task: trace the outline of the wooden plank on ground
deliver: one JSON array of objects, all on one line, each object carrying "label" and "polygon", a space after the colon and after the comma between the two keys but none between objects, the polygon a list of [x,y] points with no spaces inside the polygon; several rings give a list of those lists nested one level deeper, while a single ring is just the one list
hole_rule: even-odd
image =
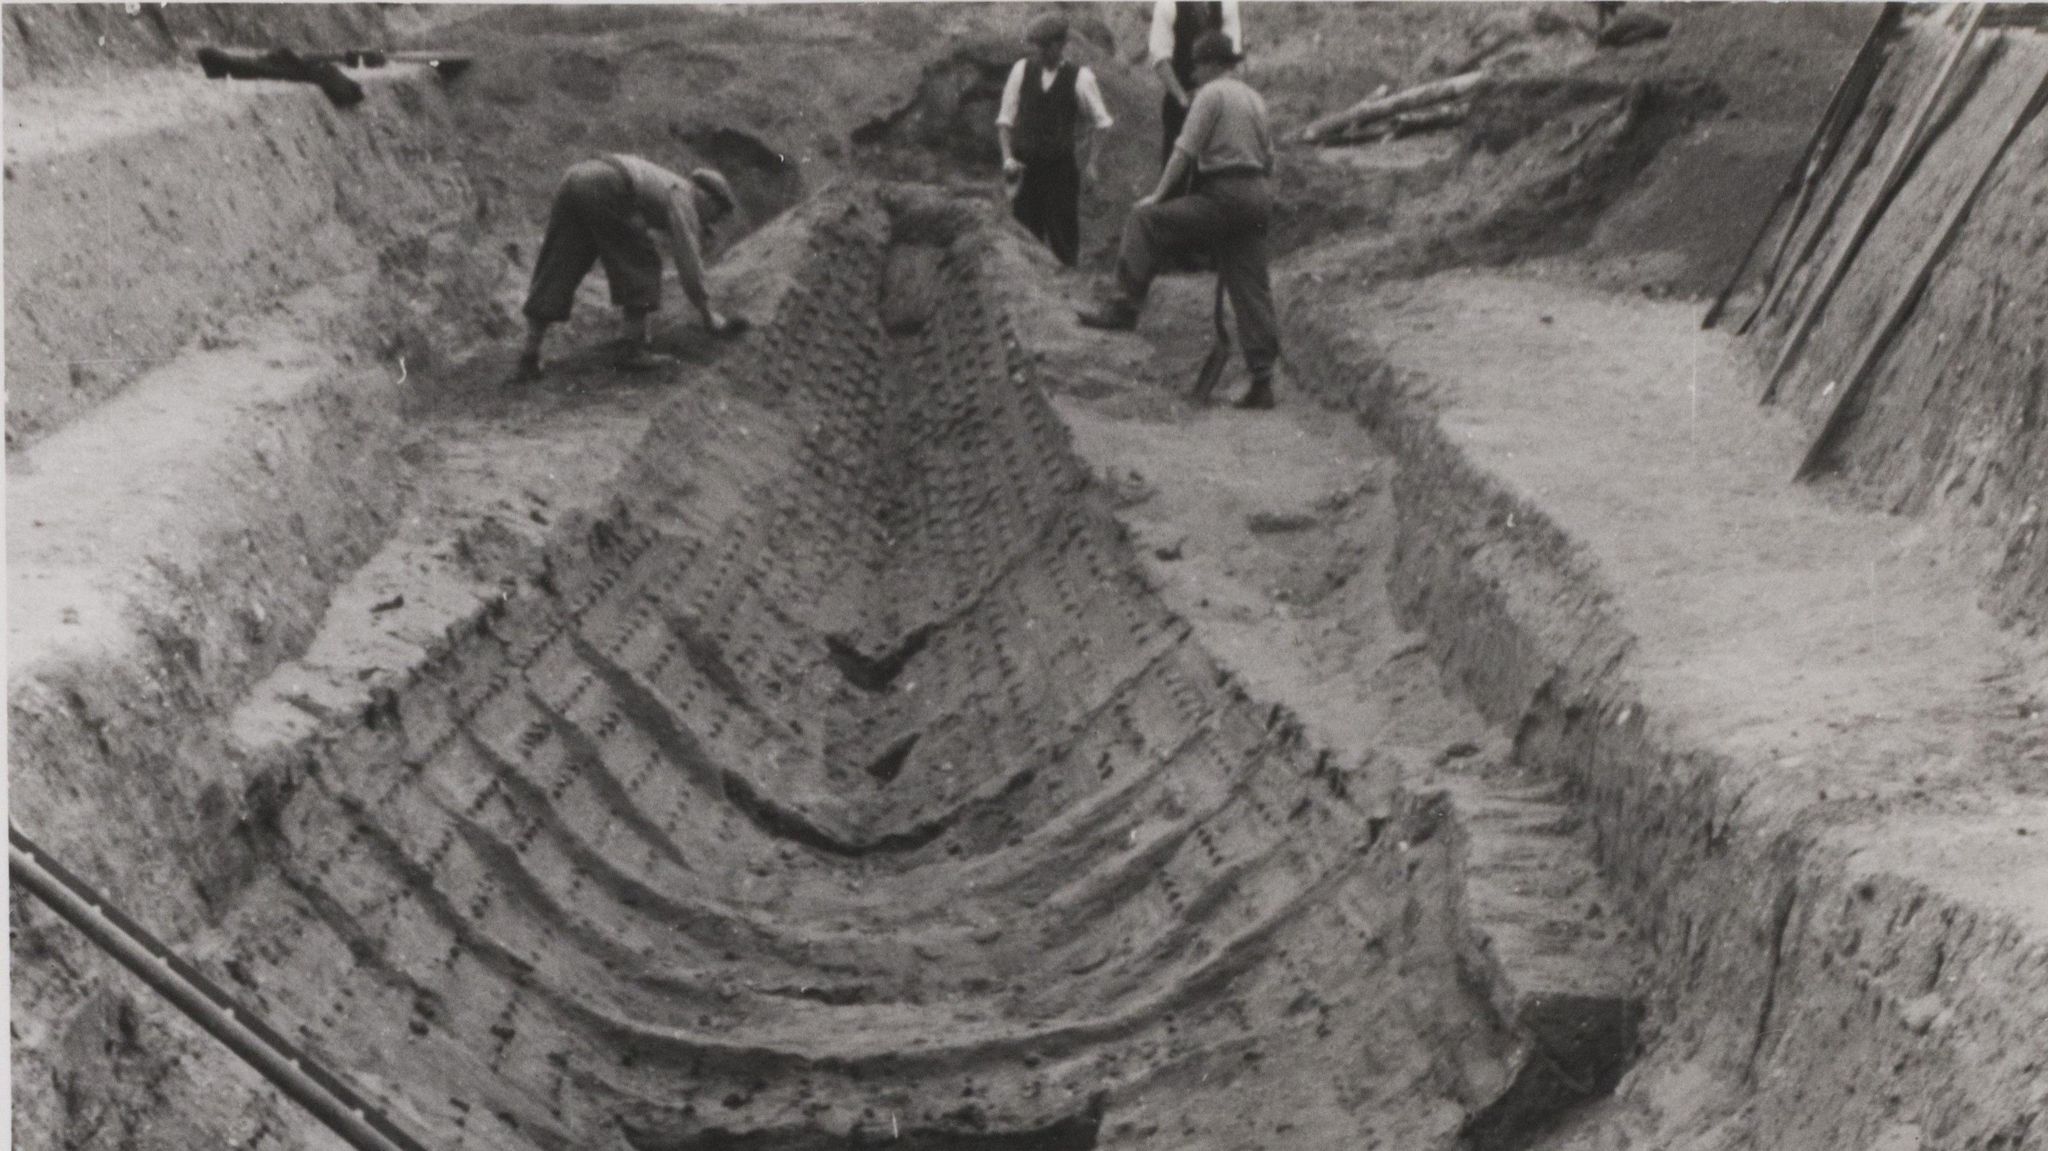
[{"label": "wooden plank on ground", "polygon": [[1318,119],[1302,130],[1299,137],[1303,142],[1316,143],[1331,135],[1367,122],[1428,105],[1465,98],[1478,89],[1486,80],[1486,73],[1479,71],[1419,85],[1380,97],[1369,98],[1342,111]]}]

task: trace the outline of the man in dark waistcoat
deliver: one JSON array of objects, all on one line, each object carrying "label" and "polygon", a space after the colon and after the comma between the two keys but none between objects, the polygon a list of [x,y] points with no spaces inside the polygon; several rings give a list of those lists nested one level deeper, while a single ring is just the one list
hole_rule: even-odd
[{"label": "man in dark waistcoat", "polygon": [[[1076,265],[1079,248],[1079,196],[1084,178],[1092,185],[1097,178],[1096,160],[1103,132],[1113,125],[1092,71],[1063,58],[1069,28],[1063,17],[1051,13],[1034,19],[1026,33],[1034,53],[1018,61],[1008,76],[997,120],[1005,179],[1016,183],[1011,205],[1018,221],[1069,267]],[[1086,167],[1076,161],[1077,134],[1086,136]]]}]

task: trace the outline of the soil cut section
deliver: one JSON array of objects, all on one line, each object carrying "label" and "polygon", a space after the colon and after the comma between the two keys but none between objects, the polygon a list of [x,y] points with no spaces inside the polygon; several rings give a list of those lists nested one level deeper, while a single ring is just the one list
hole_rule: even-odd
[{"label": "soil cut section", "polygon": [[[1486,713],[1516,728],[1516,757],[1572,782],[1597,830],[1600,859],[1658,953],[1659,1041],[1609,1112],[1561,1146],[1695,1139],[1700,1146],[1738,1146],[1768,1130],[1821,1145],[1912,1138],[2003,1138],[2040,1083],[2025,1042],[2048,1001],[2040,980],[2040,876],[2042,652],[1972,605],[1971,577],[1941,562],[1941,542],[1917,526],[1784,482],[1803,437],[1791,416],[1755,409],[1753,371],[1728,337],[1698,331],[1695,308],[1594,294],[1527,277],[1448,275],[1294,313],[1310,337],[1304,378],[1365,412],[1403,459],[1397,601],[1444,645],[1446,665]],[[1809,1102],[1823,1088],[1844,1102],[1820,1109]]]}]

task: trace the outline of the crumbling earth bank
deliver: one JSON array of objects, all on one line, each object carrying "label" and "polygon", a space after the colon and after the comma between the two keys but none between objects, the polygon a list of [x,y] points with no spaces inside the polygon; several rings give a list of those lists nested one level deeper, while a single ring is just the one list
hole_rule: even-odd
[{"label": "crumbling earth bank", "polygon": [[[107,399],[151,368],[168,362],[197,335],[210,346],[228,342],[226,319],[270,308],[287,295],[378,262],[418,277],[427,263],[422,245],[461,216],[474,194],[446,151],[448,105],[426,77],[378,77],[361,106],[339,113],[309,88],[257,84],[268,95],[251,99],[246,86],[206,81],[195,72],[131,78],[86,93],[39,89],[8,96],[7,317],[8,443],[19,449]],[[443,248],[442,275],[478,258],[459,248]],[[366,302],[408,317],[393,293]]]},{"label": "crumbling earth bank", "polygon": [[[1981,659],[1965,671],[1882,685],[1900,651],[1872,636],[1845,662],[1824,642],[1793,648],[1792,678],[1820,683],[1814,700],[1778,688],[1772,645],[1751,645],[1740,677],[1726,676],[1659,615],[1697,627],[1722,615],[1711,595],[1658,592],[1641,570],[1671,556],[1655,539],[1674,521],[1695,536],[1713,524],[1697,508],[1661,503],[1665,528],[1643,526],[1638,505],[1611,493],[1595,499],[1615,523],[1589,531],[1586,500],[1557,467],[1514,463],[1527,454],[1582,472],[1585,458],[1531,444],[1581,435],[1586,453],[1614,451],[1595,424],[1681,452],[1645,425],[1685,408],[1681,374],[1661,362],[1632,378],[1609,354],[1552,359],[1553,350],[1624,319],[1628,303],[1604,299],[1582,316],[1571,293],[1472,276],[1427,289],[1480,325],[1522,324],[1560,336],[1503,334],[1500,354],[1466,355],[1471,381],[1419,374],[1410,363],[1443,364],[1433,337],[1385,293],[1373,308],[1392,353],[1345,319],[1360,313],[1299,302],[1296,353],[1303,380],[1329,399],[1357,408],[1403,462],[1394,486],[1402,526],[1390,580],[1406,619],[1430,631],[1445,669],[1489,717],[1514,729],[1516,761],[1569,781],[1595,834],[1601,864],[1656,952],[1650,1047],[1611,1105],[1595,1109],[1550,1146],[2028,1146],[2043,1084],[2033,1033],[2044,1024],[2033,841],[2037,755],[2028,752],[2026,682],[2001,687],[2019,671],[1991,623],[1954,598],[1968,583],[1951,577],[1941,585],[1970,639],[1934,660]],[[1721,568],[1733,596],[1798,592],[1782,563],[1753,585],[1739,560]],[[1632,380],[1633,400],[1601,386],[1572,389],[1578,408],[1545,399],[1563,372]],[[1666,472],[1621,453],[1606,465],[1647,491],[1665,482]],[[1689,469],[1698,487],[1714,486],[1742,453],[1714,443],[1714,466]],[[1701,378],[1701,406],[1749,414],[1749,396],[1708,394],[1720,381]],[[1738,705],[1761,682],[1793,724]],[[1767,460],[1789,429],[1745,427]],[[1529,438],[1505,433],[1505,411],[1542,421]],[[1742,556],[1752,542],[1724,528],[1725,551]],[[1834,734],[1801,742],[1799,729],[1818,725]],[[1880,725],[1903,714],[1907,723],[1885,739]],[[1814,521],[1809,544],[1840,527]]]}]

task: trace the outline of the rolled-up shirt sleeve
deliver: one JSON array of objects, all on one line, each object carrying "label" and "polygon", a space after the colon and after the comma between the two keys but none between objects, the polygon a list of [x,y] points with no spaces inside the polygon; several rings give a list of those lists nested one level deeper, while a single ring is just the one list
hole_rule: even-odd
[{"label": "rolled-up shirt sleeve", "polygon": [[1105,130],[1113,126],[1115,121],[1108,111],[1095,76],[1090,69],[1084,67],[1079,69],[1076,81],[1076,95],[1084,111],[1088,114],[1093,125],[1099,130]]},{"label": "rolled-up shirt sleeve", "polygon": [[668,243],[681,287],[687,299],[700,308],[709,306],[699,235],[700,225],[695,204],[693,187],[686,182],[666,189]]},{"label": "rolled-up shirt sleeve", "polygon": [[1197,90],[1190,106],[1184,126],[1174,146],[1175,151],[1184,153],[1192,163],[1197,161],[1216,125],[1221,109],[1213,86],[1205,85]]},{"label": "rolled-up shirt sleeve", "polygon": [[[1174,0],[1156,0],[1148,40],[1148,64],[1154,65],[1173,56],[1176,7]],[[1242,53],[1244,48],[1239,0],[1222,0],[1221,29],[1230,40],[1235,51]]]},{"label": "rolled-up shirt sleeve", "polygon": [[1174,44],[1175,0],[1156,0],[1148,40],[1148,63],[1154,65],[1164,60],[1172,60]]},{"label": "rolled-up shirt sleeve", "polygon": [[1014,127],[1018,113],[1021,97],[1021,90],[1026,70],[1026,61],[1020,58],[1010,71],[1003,92],[996,123],[1000,127]]}]

